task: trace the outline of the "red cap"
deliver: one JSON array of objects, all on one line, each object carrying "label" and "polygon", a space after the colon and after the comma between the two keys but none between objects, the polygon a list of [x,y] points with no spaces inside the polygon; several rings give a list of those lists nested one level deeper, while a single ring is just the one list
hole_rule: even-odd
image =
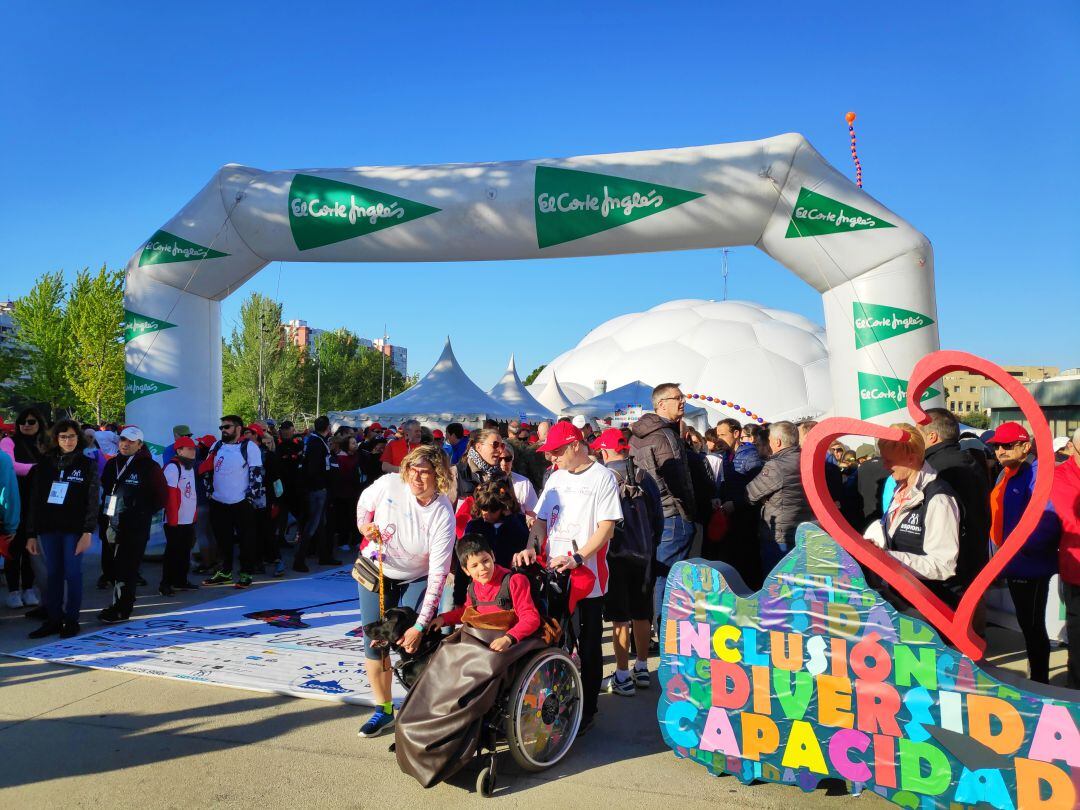
[{"label": "red cap", "polygon": [[441,439],[444,438],[444,432],[439,429],[434,429],[432,433],[433,438],[437,438]]},{"label": "red cap", "polygon": [[174,449],[177,450],[185,448],[195,448],[196,444],[192,438],[188,436],[181,436],[174,441]]},{"label": "red cap", "polygon": [[204,447],[208,448],[212,447],[217,440],[215,436],[207,434],[198,439],[199,444],[203,445]]},{"label": "red cap", "polygon": [[470,431],[467,429],[463,429],[463,436],[468,436],[470,435]]},{"label": "red cap", "polygon": [[559,421],[550,428],[545,443],[537,449],[541,452],[551,452],[566,446],[575,441],[583,442],[584,438],[580,430],[570,422],[563,422]]},{"label": "red cap", "polygon": [[264,428],[260,425],[256,423],[252,423],[246,426],[245,430],[253,432],[257,436],[261,438],[265,432]]},{"label": "red cap", "polygon": [[996,444],[1007,444],[1019,441],[1031,441],[1030,435],[1024,427],[1016,422],[1005,422],[996,429],[993,434],[986,443],[991,445]]},{"label": "red cap", "polygon": [[368,426],[368,430],[382,430],[383,426],[378,422],[374,422]]},{"label": "red cap", "polygon": [[617,428],[607,428],[589,445],[591,449],[596,450],[606,449],[621,452],[628,450],[628,442],[621,430]]}]

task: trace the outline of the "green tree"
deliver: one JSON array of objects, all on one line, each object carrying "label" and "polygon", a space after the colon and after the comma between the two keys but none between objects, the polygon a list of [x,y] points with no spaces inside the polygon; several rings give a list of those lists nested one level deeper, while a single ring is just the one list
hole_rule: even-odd
[{"label": "green tree", "polygon": [[990,419],[984,412],[980,411],[964,414],[958,417],[960,421],[974,428],[981,430],[987,430],[990,426]]},{"label": "green tree", "polygon": [[[304,409],[310,413],[353,409],[381,402],[384,355],[372,348],[363,345],[355,334],[346,328],[334,330],[322,332],[314,337],[312,350],[304,365]],[[414,382],[395,371],[387,357],[385,363],[385,383],[387,395],[401,393]]]},{"label": "green tree", "polygon": [[104,265],[95,275],[86,268],[78,274],[71,288],[66,309],[67,328],[73,360],[69,368],[69,384],[78,402],[80,412],[92,416],[95,423],[100,424],[107,419],[119,418],[124,408],[124,363],[123,306],[124,270],[109,271]]},{"label": "green tree", "polygon": [[70,369],[76,359],[70,343],[69,324],[63,309],[67,290],[61,272],[43,274],[27,294],[14,302],[12,317],[17,330],[18,342],[25,350],[22,360],[22,378],[17,387],[20,394],[25,400],[47,404],[55,417],[58,411],[71,408],[77,401],[70,384]]},{"label": "green tree", "polygon": [[253,292],[241,307],[240,321],[228,340],[223,342],[223,387],[225,411],[249,419],[290,416],[299,410],[302,395],[301,352],[286,339],[281,320],[282,306],[271,299]]},{"label": "green tree", "polygon": [[541,372],[545,369],[547,364],[541,364],[532,371],[527,377],[524,381],[524,385],[530,385],[534,382]]}]

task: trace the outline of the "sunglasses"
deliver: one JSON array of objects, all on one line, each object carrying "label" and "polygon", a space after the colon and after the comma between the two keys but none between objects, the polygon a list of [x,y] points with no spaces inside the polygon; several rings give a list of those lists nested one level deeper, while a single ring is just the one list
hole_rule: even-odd
[{"label": "sunglasses", "polygon": [[238,426],[230,424],[225,425],[220,425],[218,430],[222,431],[231,430],[237,428]]},{"label": "sunglasses", "polygon": [[39,422],[35,419],[31,418],[26,420],[19,424],[22,426],[36,426]]},{"label": "sunglasses", "polygon": [[1021,444],[1021,440],[1008,443],[1001,443],[996,445],[995,448],[996,451],[1003,450],[1010,450]]},{"label": "sunglasses", "polygon": [[493,440],[490,445],[492,448],[499,449],[504,447],[506,445],[501,441]]}]

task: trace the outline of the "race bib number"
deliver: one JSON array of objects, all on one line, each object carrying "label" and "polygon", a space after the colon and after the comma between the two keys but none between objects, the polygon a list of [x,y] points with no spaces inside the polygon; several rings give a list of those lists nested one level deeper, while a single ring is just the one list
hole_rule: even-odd
[{"label": "race bib number", "polygon": [[111,495],[106,498],[105,515],[109,517],[114,517],[117,513],[119,501],[119,497],[116,495]]},{"label": "race bib number", "polygon": [[51,486],[48,498],[48,504],[61,505],[64,503],[69,486],[68,482],[60,481],[62,482],[54,482]]}]

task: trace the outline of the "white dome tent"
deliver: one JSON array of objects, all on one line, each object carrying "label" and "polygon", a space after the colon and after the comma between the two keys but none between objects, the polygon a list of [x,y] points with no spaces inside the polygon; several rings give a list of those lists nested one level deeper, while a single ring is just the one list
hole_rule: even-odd
[{"label": "white dome tent", "polygon": [[[541,391],[534,395],[537,401],[557,415],[561,415],[564,409],[575,403],[563,390],[556,375],[551,374]],[[537,388],[535,383],[533,389]]]},{"label": "white dome tent", "polygon": [[[665,303],[646,311],[621,315],[593,329],[573,348],[551,361],[538,377],[536,383],[548,383],[555,378],[583,385],[602,378],[613,388],[640,380],[651,386],[664,382],[678,382],[685,393],[698,393],[737,404],[769,420],[817,418],[833,410],[829,360],[824,330],[803,316],[744,301],[715,301],[684,299]],[[695,401],[709,410],[713,421],[730,416],[747,422],[746,414],[713,402]]]},{"label": "white dome tent", "polygon": [[428,426],[442,428],[448,423],[459,422],[469,427],[478,426],[487,418],[500,420],[514,418],[518,414],[513,409],[491,398],[471,380],[458,363],[448,337],[442,353],[430,371],[417,383],[400,394],[381,403],[350,411],[332,412],[328,414],[332,424],[359,427],[375,421],[393,423],[413,418]]},{"label": "white dome tent", "polygon": [[[562,414],[568,416],[582,415],[595,420],[612,417],[612,426],[619,427],[624,422],[634,422],[644,412],[653,411],[651,398],[653,386],[638,380],[608,391],[583,402],[567,407]],[[698,430],[706,430],[709,426],[709,414],[705,409],[686,403],[684,422]],[[619,417],[625,414],[625,418]]]},{"label": "white dome tent", "polygon": [[556,415],[536,399],[528,390],[522,382],[516,370],[515,359],[512,353],[507,368],[503,376],[495,386],[487,392],[491,398],[514,410],[518,418],[527,421],[555,420]]}]

